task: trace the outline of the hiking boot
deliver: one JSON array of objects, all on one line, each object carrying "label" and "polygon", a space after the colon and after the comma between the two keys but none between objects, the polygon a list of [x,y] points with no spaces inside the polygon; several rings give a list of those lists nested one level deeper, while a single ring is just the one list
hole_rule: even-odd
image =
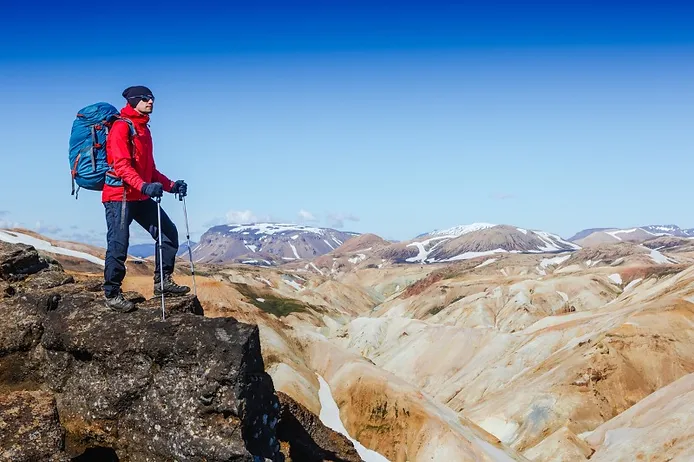
[{"label": "hiking boot", "polygon": [[113,297],[105,297],[105,303],[108,308],[113,311],[121,313],[127,313],[135,310],[135,304],[124,297],[122,293],[120,293]]},{"label": "hiking boot", "polygon": [[[164,288],[163,286],[165,296],[181,296],[186,294],[190,291],[190,287],[186,286],[179,285],[174,282],[171,275],[164,275]],[[160,278],[155,277],[154,286],[154,296],[160,296],[162,292]]]}]

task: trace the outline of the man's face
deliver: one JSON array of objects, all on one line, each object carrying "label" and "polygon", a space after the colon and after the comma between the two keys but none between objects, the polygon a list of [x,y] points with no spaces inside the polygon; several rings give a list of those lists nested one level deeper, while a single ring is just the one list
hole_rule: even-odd
[{"label": "man's face", "polygon": [[139,112],[145,114],[149,114],[153,112],[154,97],[150,95],[143,95],[135,108]]}]

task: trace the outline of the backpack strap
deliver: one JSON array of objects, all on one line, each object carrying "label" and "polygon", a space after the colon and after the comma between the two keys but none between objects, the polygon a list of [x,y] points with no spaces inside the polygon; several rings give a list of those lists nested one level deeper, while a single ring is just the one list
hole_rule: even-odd
[{"label": "backpack strap", "polygon": [[[134,160],[135,150],[134,137],[137,136],[137,132],[132,121],[129,119],[120,117],[115,121],[119,120],[123,121],[127,123],[129,127],[129,138],[131,146],[130,152],[131,156],[131,164]],[[120,226],[122,230],[125,226],[126,204],[127,195],[125,187],[125,183],[123,181],[123,192],[121,208],[121,215]]]},{"label": "backpack strap", "polygon": [[[131,160],[131,164],[133,163],[134,159],[135,144],[134,143],[134,137],[137,136],[137,132],[132,121],[130,119],[118,117],[113,121],[114,125],[118,121],[122,121],[127,123],[129,127],[130,154]],[[109,163],[110,170],[113,174],[112,176],[117,178],[113,165]]]},{"label": "backpack strap", "polygon": [[121,117],[119,117],[114,121],[114,125],[118,121],[122,121],[127,123],[129,128],[129,139],[131,146],[131,159],[134,159],[134,150],[135,148],[134,139],[138,134],[133,122],[129,119]]}]

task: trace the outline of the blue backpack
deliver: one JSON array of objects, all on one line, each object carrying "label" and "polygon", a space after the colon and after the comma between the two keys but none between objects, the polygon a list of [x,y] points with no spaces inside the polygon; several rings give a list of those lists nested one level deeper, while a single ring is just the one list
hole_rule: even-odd
[{"label": "blue backpack", "polygon": [[[108,164],[106,150],[106,141],[109,129],[116,120],[123,120],[129,124],[131,137],[136,134],[135,128],[130,120],[120,117],[117,109],[109,103],[100,102],[82,108],[73,123],[69,146],[69,162],[72,179],[72,195],[77,196],[80,188],[98,191],[103,190],[104,183],[110,186],[122,186],[122,181],[114,174],[112,166]],[[78,186],[76,191],[75,184]]]}]

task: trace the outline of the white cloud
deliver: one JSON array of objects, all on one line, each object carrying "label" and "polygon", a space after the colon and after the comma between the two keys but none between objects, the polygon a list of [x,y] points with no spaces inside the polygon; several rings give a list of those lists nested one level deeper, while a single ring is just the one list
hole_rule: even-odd
[{"label": "white cloud", "polygon": [[249,210],[238,211],[234,210],[229,210],[226,215],[226,220],[227,224],[237,224],[252,223],[262,221],[259,217]]},{"label": "white cloud", "polygon": [[306,222],[306,221],[310,222],[314,221],[318,221],[312,213],[303,209],[302,209],[298,212],[299,220],[302,221]]},{"label": "white cloud", "polygon": [[21,227],[20,223],[11,221],[12,220],[4,220],[0,219],[0,228],[10,229],[13,228],[17,228]]},{"label": "white cloud", "polygon": [[342,213],[329,213],[326,218],[328,225],[334,228],[344,228],[344,221],[352,221],[357,222],[360,218],[350,213],[346,214]]},{"label": "white cloud", "polygon": [[10,212],[5,210],[0,210],[0,228],[10,229],[13,228],[18,228],[22,227],[20,223],[12,220],[11,221]]},{"label": "white cloud", "polygon": [[[106,248],[107,244],[106,237],[106,231],[98,231],[90,229],[85,231],[71,231],[60,236],[61,241],[62,240],[77,242],[92,245],[97,247]],[[132,239],[129,244],[133,245]]]},{"label": "white cloud", "polygon": [[[45,224],[40,221],[37,221],[35,226],[34,231],[41,233],[51,237],[62,232],[62,228],[57,226],[49,225]],[[50,236],[49,235],[54,235]]]}]

